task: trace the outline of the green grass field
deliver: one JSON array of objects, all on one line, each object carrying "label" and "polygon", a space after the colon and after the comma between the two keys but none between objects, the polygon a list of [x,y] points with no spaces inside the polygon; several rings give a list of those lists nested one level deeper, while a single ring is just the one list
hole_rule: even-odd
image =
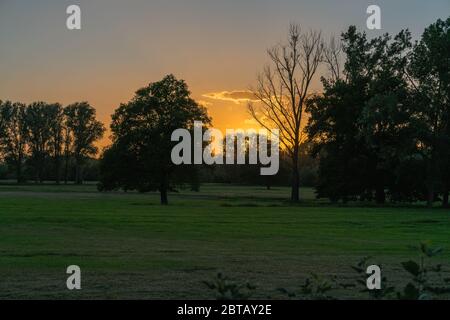
[{"label": "green grass field", "polygon": [[[254,298],[283,298],[276,289],[280,287],[296,290],[310,272],[351,281],[356,277],[350,266],[364,256],[373,256],[375,262],[383,265],[383,274],[397,284],[404,282],[404,274],[399,262],[417,257],[417,253],[408,247],[427,239],[447,249],[438,261],[444,262],[447,273],[450,266],[450,212],[438,209],[426,209],[419,206],[384,207],[332,206],[325,201],[315,201],[312,189],[302,189],[301,194],[304,201],[301,205],[292,206],[284,200],[290,192],[285,188],[266,189],[259,187],[244,187],[213,185],[204,185],[199,193],[184,191],[169,196],[170,206],[162,208],[157,194],[117,193],[97,193],[95,185],[73,186],[28,186],[0,185],[0,299],[7,299],[67,299],[117,298],[134,299],[201,299],[214,297],[201,281],[213,278],[219,271],[236,280],[248,281],[257,286]],[[66,289],[66,267],[73,264],[82,268],[82,291],[70,291]],[[357,290],[347,289],[339,293],[341,298],[359,298]]]}]

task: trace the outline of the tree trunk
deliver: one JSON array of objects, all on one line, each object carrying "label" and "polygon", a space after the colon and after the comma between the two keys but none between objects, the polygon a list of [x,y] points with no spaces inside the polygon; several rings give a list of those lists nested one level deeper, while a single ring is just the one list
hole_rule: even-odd
[{"label": "tree trunk", "polygon": [[64,182],[67,186],[68,180],[68,167],[69,159],[68,155],[65,155],[65,160],[64,177]]},{"label": "tree trunk", "polygon": [[427,198],[427,206],[431,208],[432,207],[433,207],[434,200],[435,184],[435,166],[434,155],[431,155],[431,159],[428,161],[427,172],[427,193],[428,191]]},{"label": "tree trunk", "polygon": [[167,189],[163,188],[161,188],[160,193],[160,197],[161,205],[168,205],[168,202]]},{"label": "tree trunk", "polygon": [[385,189],[384,191],[384,186],[380,185],[379,187],[378,185],[375,191],[375,199],[377,204],[384,204],[386,200]]},{"label": "tree trunk", "polygon": [[61,177],[60,158],[61,157],[57,156],[55,158],[55,183],[59,185],[60,183]]},{"label": "tree trunk", "polygon": [[292,178],[291,197],[291,201],[296,202],[300,201],[299,192],[299,185],[300,181],[299,176],[299,158],[298,160],[299,146],[297,145],[295,146],[294,147],[294,155],[292,161],[293,162],[292,169]]},{"label": "tree trunk", "polygon": [[448,208],[449,206],[449,189],[447,186],[444,190],[442,203],[442,207],[444,208]]},{"label": "tree trunk", "polygon": [[39,160],[38,174],[39,184],[42,184],[44,180],[43,168],[44,164],[42,158],[40,159]]},{"label": "tree trunk", "polygon": [[17,183],[19,184],[23,182],[22,171],[22,161],[20,157],[19,160],[17,162],[16,172],[17,176]]},{"label": "tree trunk", "polygon": [[83,182],[83,168],[81,162],[81,160],[77,159],[76,160],[76,184],[81,185]]},{"label": "tree trunk", "polygon": [[434,199],[434,185],[432,184],[430,185],[429,185],[428,189],[427,202],[427,206],[429,207],[433,207]]},{"label": "tree trunk", "polygon": [[160,187],[160,197],[161,205],[168,205],[168,188],[169,184],[168,180],[168,176],[164,173],[162,177],[163,182],[162,180]]},{"label": "tree trunk", "polygon": [[265,182],[266,188],[267,190],[271,190],[271,178],[270,176],[266,176],[265,178]]}]

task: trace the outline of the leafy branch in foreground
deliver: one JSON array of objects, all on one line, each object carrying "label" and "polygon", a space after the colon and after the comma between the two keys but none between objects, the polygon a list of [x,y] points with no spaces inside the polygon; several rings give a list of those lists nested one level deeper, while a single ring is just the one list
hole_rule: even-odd
[{"label": "leafy branch in foreground", "polygon": [[364,288],[360,292],[368,294],[371,299],[379,300],[391,297],[395,291],[395,287],[388,285],[388,280],[386,276],[381,276],[381,281],[382,285],[380,290],[369,290],[367,287],[367,279],[368,275],[367,275],[366,271],[369,265],[371,265],[370,261],[371,257],[364,257],[355,265],[350,267],[358,274],[359,278],[355,281]]},{"label": "leafy branch in foreground", "polygon": [[[428,242],[422,242],[417,246],[411,247],[419,252],[420,256],[419,261],[410,260],[402,262],[401,265],[405,271],[409,274],[410,278],[403,289],[399,290],[390,283],[384,275],[381,280],[382,285],[380,290],[371,290],[367,289],[366,281],[367,277],[366,271],[368,266],[370,258],[366,257],[360,260],[352,269],[356,271],[361,276],[356,282],[364,288],[360,291],[368,293],[371,299],[384,299],[415,300],[436,299],[440,294],[450,293],[450,289],[447,285],[450,281],[450,279],[442,277],[442,264],[432,265],[428,263],[430,259],[442,253],[443,249],[440,247],[432,247]],[[441,285],[436,285],[437,282]]]},{"label": "leafy branch in foreground", "polygon": [[[418,262],[411,260],[402,263],[403,269],[408,272],[411,277],[411,279],[404,288],[402,292],[397,292],[398,299],[407,300],[426,300],[431,299],[435,296],[446,293],[450,293],[450,289],[447,285],[450,279],[442,279],[442,264],[432,265],[428,264],[428,260],[442,253],[443,249],[440,247],[432,247],[424,241],[414,248],[419,251],[420,257]],[[444,283],[444,286],[435,286],[435,282]]]},{"label": "leafy branch in foreground", "polygon": [[231,280],[227,277],[222,274],[223,273],[218,273],[216,277],[210,281],[202,281],[209,289],[213,291],[216,299],[219,300],[246,300],[250,298],[252,294],[256,287],[248,282],[244,283],[238,283]]},{"label": "leafy branch in foreground", "polygon": [[[441,254],[443,250],[441,247],[434,247],[426,242],[421,242],[418,246],[412,247],[419,252],[420,256],[419,261],[410,260],[402,262],[401,265],[410,277],[407,282],[404,288],[400,290],[394,286],[392,281],[388,281],[387,277],[382,274],[381,281],[381,289],[375,290],[369,290],[367,286],[367,280],[369,276],[367,271],[371,257],[363,257],[356,265],[350,266],[357,273],[356,284],[339,282],[335,276],[329,279],[313,273],[310,277],[306,278],[304,282],[298,290],[294,291],[284,288],[279,288],[276,290],[291,299],[320,300],[333,300],[338,299],[334,291],[341,289],[356,288],[361,287],[359,292],[364,293],[369,295],[369,299],[374,299],[378,300],[385,299],[414,300],[436,299],[445,294],[450,294],[450,278],[442,276],[444,272],[441,264],[430,264],[429,260]],[[234,284],[230,286],[227,281],[220,273],[215,283],[209,283],[209,288],[218,291],[224,300],[231,295],[234,299],[241,299],[241,289],[245,287]],[[245,299],[249,297],[244,295]]]},{"label": "leafy branch in foreground", "polygon": [[290,298],[296,298],[312,300],[334,300],[335,298],[329,295],[329,292],[335,289],[335,285],[336,283],[335,279],[329,280],[320,276],[316,274],[312,273],[310,277],[306,278],[304,282],[300,287],[300,292],[297,293],[293,291],[290,291],[284,288],[279,288],[278,291],[286,295]]}]

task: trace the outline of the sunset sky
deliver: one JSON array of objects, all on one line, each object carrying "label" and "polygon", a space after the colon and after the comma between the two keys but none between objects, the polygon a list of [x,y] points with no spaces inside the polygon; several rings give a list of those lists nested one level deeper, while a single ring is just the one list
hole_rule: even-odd
[{"label": "sunset sky", "polygon": [[[227,128],[246,128],[253,126],[246,109],[246,90],[254,84],[257,74],[267,62],[266,49],[284,39],[290,22],[297,22],[304,28],[321,29],[326,37],[339,34],[352,24],[367,31],[370,37],[385,32],[397,32],[403,28],[409,28],[415,37],[419,36],[425,27],[439,18],[450,16],[450,0],[397,0],[393,1],[339,0],[160,0],[0,0],[0,99],[28,102],[39,100],[67,104],[77,101],[89,101],[96,109],[100,120],[109,125],[110,116],[119,103],[128,101],[136,90],[171,73],[187,82],[195,99],[207,106],[215,127],[223,130]],[[381,6],[383,31],[366,30],[366,9],[370,3]],[[66,29],[66,7],[72,4],[80,5],[82,12],[82,31],[70,31]],[[312,89],[321,90],[317,80]]]}]

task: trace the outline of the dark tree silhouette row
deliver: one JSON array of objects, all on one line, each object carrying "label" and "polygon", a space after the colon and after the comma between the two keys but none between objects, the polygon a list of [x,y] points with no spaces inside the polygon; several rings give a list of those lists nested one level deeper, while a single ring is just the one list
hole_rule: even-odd
[{"label": "dark tree silhouette row", "polygon": [[314,143],[314,153],[320,161],[318,191],[319,196],[341,201],[373,199],[382,204],[388,199],[392,201],[426,200],[430,207],[441,196],[443,206],[448,207],[450,178],[450,18],[445,21],[440,20],[426,28],[420,40],[412,43],[410,33],[405,29],[392,38],[388,34],[369,40],[364,32],[358,32],[354,26],[342,35],[343,70],[335,63],[331,63],[331,70],[338,70],[330,77],[321,79],[325,90],[308,101],[306,109],[310,116],[306,130],[310,141]]},{"label": "dark tree silhouette row", "polygon": [[[46,177],[50,176],[54,178],[56,183],[60,183],[62,174],[66,184],[70,175],[69,170],[73,161],[76,172],[74,179],[77,184],[81,184],[83,180],[83,168],[89,157],[95,156],[98,150],[94,143],[103,136],[105,129],[102,123],[96,120],[96,110],[86,102],[74,103],[64,108],[58,103],[50,104],[43,102],[36,102],[26,105],[22,103],[8,101],[0,102],[0,156],[10,167],[14,168],[17,181],[23,184],[29,177],[36,182],[42,183]],[[52,170],[52,174],[47,173]]]},{"label": "dark tree silhouette row", "polygon": [[[427,200],[430,207],[440,194],[444,206],[448,205],[449,182],[450,118],[449,94],[450,90],[450,19],[438,21],[426,28],[420,40],[413,44],[408,30],[402,31],[392,39],[388,34],[368,41],[365,32],[359,32],[352,26],[342,36],[341,41],[332,38],[329,44],[325,44],[321,32],[315,31],[302,32],[300,26],[291,24],[287,41],[268,50],[270,61],[258,78],[256,87],[252,92],[261,102],[249,104],[249,112],[258,123],[267,128],[275,126],[280,129],[280,141],[291,158],[292,184],[291,201],[299,201],[299,151],[303,140],[313,145],[313,153],[320,163],[319,173],[318,196],[342,201],[375,199],[379,203],[385,202],[387,197],[391,200]],[[320,65],[328,66],[329,76],[322,76],[323,92],[315,95],[310,92],[310,86],[320,69]],[[306,122],[305,113],[310,115]]]},{"label": "dark tree silhouette row", "polygon": [[[441,196],[443,206],[448,206],[450,179],[450,18],[445,21],[440,20],[426,28],[420,40],[413,43],[409,31],[405,30],[393,37],[386,35],[368,40],[366,34],[352,26],[341,36],[341,41],[332,40],[326,45],[320,32],[310,31],[305,33],[296,25],[290,26],[288,41],[269,50],[268,54],[272,64],[264,69],[253,92],[261,103],[248,105],[249,112],[262,127],[279,129],[284,164],[288,162],[290,167],[291,201],[300,201],[299,193],[302,159],[307,151],[318,160],[317,195],[334,201],[373,200],[377,202],[426,200],[430,206]],[[193,100],[185,82],[170,75],[139,90],[130,102],[120,105],[113,115],[111,127],[113,143],[103,154],[100,160],[100,190],[120,189],[145,191],[156,190],[161,193],[161,203],[168,204],[167,193],[178,184],[188,181],[198,184],[200,166],[174,166],[169,156],[175,143],[170,141],[172,132],[179,128],[192,129],[194,121],[202,121],[207,127],[211,122],[205,108]],[[29,159],[37,180],[41,179],[40,166],[45,159],[53,159],[58,173],[60,159],[70,155],[77,161],[77,181],[81,182],[81,171],[83,160],[96,152],[93,142],[102,136],[104,128],[95,118],[95,111],[86,103],[72,105],[62,110],[61,106],[38,103],[29,106],[7,102],[1,104],[0,128],[2,153],[6,160],[16,167],[18,180],[22,178],[21,167],[24,160]],[[309,89],[322,64],[329,67],[329,75],[322,75],[323,91],[319,94],[312,94]],[[241,168],[237,174],[244,178],[243,170],[254,171],[255,167]],[[231,168],[222,171],[226,175],[235,170]],[[283,177],[287,170],[283,164]]]}]

